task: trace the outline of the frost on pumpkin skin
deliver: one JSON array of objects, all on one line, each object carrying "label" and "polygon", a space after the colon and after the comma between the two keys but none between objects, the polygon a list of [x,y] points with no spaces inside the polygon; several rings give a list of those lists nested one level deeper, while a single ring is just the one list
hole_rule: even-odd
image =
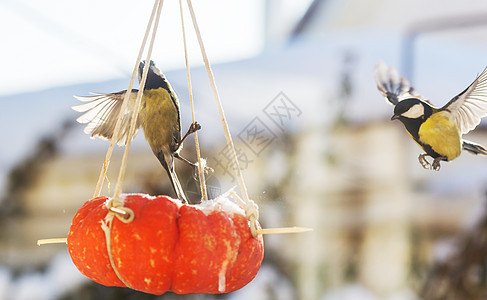
[{"label": "frost on pumpkin skin", "polygon": [[[117,269],[129,287],[148,293],[161,294],[169,290],[180,294],[195,293],[214,293],[231,292],[244,286],[254,278],[260,266],[263,256],[263,241],[261,235],[255,238],[251,235],[248,222],[243,214],[243,210],[229,200],[221,197],[201,205],[183,205],[180,201],[164,196],[155,197],[142,194],[133,194],[125,196],[124,205],[133,210],[136,217],[131,223],[123,223],[114,217],[111,231],[112,255]],[[68,239],[68,245],[75,264],[82,273],[94,280],[105,285],[124,286],[111,268],[106,249],[105,237],[100,225],[108,212],[103,203],[107,198],[101,197],[90,200],[79,210],[74,219]],[[89,240],[90,245],[86,244],[86,234],[94,229],[97,233]],[[100,243],[98,254],[93,250],[96,243]],[[107,275],[112,280],[108,282]],[[89,226],[80,224],[89,223]]]}]

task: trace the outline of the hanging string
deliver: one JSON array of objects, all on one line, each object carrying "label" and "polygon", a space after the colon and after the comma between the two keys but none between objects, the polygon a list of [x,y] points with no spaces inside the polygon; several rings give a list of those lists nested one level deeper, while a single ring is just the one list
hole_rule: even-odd
[{"label": "hanging string", "polygon": [[[191,107],[192,119],[193,124],[195,124],[195,113],[193,96],[192,89],[190,69],[188,59],[188,55],[186,37],[183,12],[182,4],[182,0],[179,0],[180,11],[182,30],[185,58],[185,62],[187,74],[188,87],[189,93],[190,103]],[[199,145],[198,137],[198,133],[194,132],[195,145],[198,163],[198,173],[200,184],[200,189],[202,200],[205,201],[208,199],[205,179],[204,168],[202,165],[201,157],[201,153]]]},{"label": "hanging string", "polygon": [[[137,118],[141,105],[143,93],[150,65],[149,63],[156,35],[163,3],[163,0],[156,0],[156,3],[159,3],[156,16],[153,27],[151,39],[148,50],[143,71],[142,77],[140,83],[140,87],[137,94],[135,109],[132,113],[132,115],[127,143],[125,149],[118,177],[114,195],[114,199],[118,198],[121,192],[122,187],[123,179],[125,172],[129,149],[131,144],[132,138],[135,132],[135,128],[137,120]],[[140,63],[140,60],[138,58],[137,67]]]},{"label": "hanging string", "polygon": [[187,0],[188,7],[191,15],[192,21],[196,34],[202,55],[205,66],[210,82],[222,124],[227,142],[228,145],[231,149],[234,165],[235,165],[237,178],[241,192],[246,203],[250,203],[251,201],[249,198],[247,190],[242,173],[234,145],[226,119],[223,108],[216,85],[215,81],[209,62],[198,25],[196,19],[191,1],[192,0]]},{"label": "hanging string", "polygon": [[132,287],[125,279],[118,270],[112,252],[112,243],[111,234],[114,217],[117,215],[111,214],[109,212],[105,218],[105,220],[101,222],[101,227],[104,232],[105,236],[107,254],[109,259],[110,264],[115,274],[122,283],[126,286],[132,288]]},{"label": "hanging string", "polygon": [[125,112],[127,107],[134,82],[137,75],[138,68],[147,40],[153,21],[159,2],[159,0],[155,0],[152,12],[148,22],[145,34],[140,48],[136,63],[134,68],[132,74],[127,91],[124,97],[118,118],[114,129],[114,133],[112,139],[110,140],[110,144],[98,179],[93,198],[100,196],[106,174],[108,167],[115,143],[118,140],[121,133],[121,129],[122,117]]},{"label": "hanging string", "polygon": [[242,200],[234,191],[230,192],[231,196],[244,208],[247,219],[249,220],[251,232],[254,237],[260,234],[291,233],[296,233],[309,231],[313,229],[297,227],[261,229],[258,223],[259,214],[257,204],[249,198],[247,190],[239,163],[235,148],[224,112],[215,81],[209,62],[198,25],[196,19],[192,5],[191,0],[187,0],[188,7],[190,12],[193,24],[207,72],[215,99],[227,142],[228,145],[231,149],[234,164],[236,168],[236,174],[243,198]]},{"label": "hanging string", "polygon": [[[140,80],[140,87],[137,93],[135,108],[132,112],[132,116],[125,149],[113,198],[110,199],[106,204],[108,211],[105,221],[102,225],[102,229],[104,230],[108,256],[112,268],[117,276],[127,287],[132,287],[119,272],[112,253],[111,233],[114,217],[125,223],[130,223],[135,217],[134,212],[129,208],[123,206],[123,201],[119,200],[122,187],[123,179],[125,172],[129,149],[135,132],[135,128],[142,101],[143,93],[150,65],[149,61],[151,56],[163,4],[163,0],[155,0],[154,9],[157,7],[154,24],[152,30],[152,34],[142,74],[142,78]],[[152,22],[154,11],[153,11],[145,37],[143,45],[141,47],[141,53],[145,45]],[[138,69],[142,55],[140,54],[137,59],[135,70]],[[129,93],[128,91],[124,100],[128,102],[127,96]]]}]

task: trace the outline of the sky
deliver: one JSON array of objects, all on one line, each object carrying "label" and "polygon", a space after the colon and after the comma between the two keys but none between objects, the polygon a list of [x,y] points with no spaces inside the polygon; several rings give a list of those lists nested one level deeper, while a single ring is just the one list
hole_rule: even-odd
[{"label": "sky", "polygon": [[[75,1],[49,0],[40,1],[30,0],[1,0],[0,5],[0,29],[3,38],[0,59],[3,71],[0,76],[0,96],[44,89],[51,87],[86,82],[95,82],[109,79],[129,77],[133,68],[154,2],[147,0],[142,1],[122,0],[97,0]],[[262,49],[264,42],[265,2],[258,0],[207,0],[193,1],[193,5],[211,63],[225,62],[254,56]],[[184,67],[183,45],[178,0],[166,0],[163,5],[160,23],[152,57],[164,71]],[[191,65],[202,65],[201,57],[195,38],[187,9],[185,9],[186,30],[188,37],[188,44]]]}]

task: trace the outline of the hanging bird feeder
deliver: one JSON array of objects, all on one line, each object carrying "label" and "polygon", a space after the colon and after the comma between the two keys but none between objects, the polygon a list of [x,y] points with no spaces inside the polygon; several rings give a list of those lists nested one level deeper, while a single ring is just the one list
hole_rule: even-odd
[{"label": "hanging bird feeder", "polygon": [[[227,293],[241,288],[251,281],[257,273],[264,255],[262,234],[300,232],[309,230],[297,227],[289,228],[261,229],[258,220],[258,206],[249,199],[232,140],[192,6],[191,0],[186,0],[211,85],[228,145],[232,151],[241,197],[232,190],[212,200],[207,200],[204,174],[197,133],[194,133],[198,163],[198,175],[203,203],[196,205],[190,205],[166,196],[152,196],[144,194],[122,194],[121,190],[131,138],[127,142],[113,198],[100,195],[113,148],[121,132],[122,115],[127,109],[122,106],[99,178],[93,198],[85,203],[74,216],[67,239],[56,239],[40,240],[38,244],[66,242],[73,262],[82,274],[103,285],[125,287],[153,294],[161,294],[170,291],[180,294],[197,293]],[[162,7],[162,0],[155,0],[153,9],[128,88],[131,92],[148,36],[152,27],[152,36],[145,60],[149,62]],[[187,75],[193,123],[195,118],[184,26],[182,2],[179,0]],[[139,89],[129,131],[129,138],[135,135],[136,114],[140,106],[143,89]],[[144,87],[148,70],[145,66],[140,84]],[[126,93],[123,105],[127,105],[130,92]]]}]

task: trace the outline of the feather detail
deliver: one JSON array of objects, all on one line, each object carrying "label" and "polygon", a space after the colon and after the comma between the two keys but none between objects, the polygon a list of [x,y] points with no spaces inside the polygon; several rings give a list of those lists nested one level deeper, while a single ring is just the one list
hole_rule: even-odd
[{"label": "feather detail", "polygon": [[[87,124],[84,130],[85,133],[90,134],[92,138],[104,138],[110,140],[112,139],[116,123],[121,110],[126,91],[120,91],[122,92],[104,94],[91,92],[92,96],[73,96],[77,99],[85,103],[71,107],[73,110],[85,113],[76,119],[80,123]],[[127,107],[122,116],[121,133],[116,143],[121,146],[126,145],[129,140],[129,129],[133,111],[135,108],[135,103],[137,90],[132,90]],[[137,119],[135,136],[140,126],[140,121]]]}]

